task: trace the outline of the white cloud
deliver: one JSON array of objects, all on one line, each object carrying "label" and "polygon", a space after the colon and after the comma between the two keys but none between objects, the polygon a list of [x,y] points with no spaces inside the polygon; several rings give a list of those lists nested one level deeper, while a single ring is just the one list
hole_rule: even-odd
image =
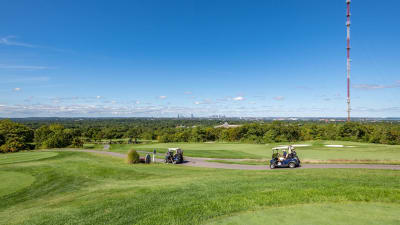
[{"label": "white cloud", "polygon": [[197,105],[201,105],[206,104],[211,105],[209,104],[214,104],[214,102],[210,99],[205,99],[202,101],[195,101],[194,104]]},{"label": "white cloud", "polygon": [[159,96],[159,99],[166,99],[168,97],[166,96]]},{"label": "white cloud", "polygon": [[357,89],[370,90],[382,89],[395,88],[399,88],[400,86],[400,81],[397,81],[393,84],[389,85],[385,85],[369,84],[362,84],[354,85],[353,87]]},{"label": "white cloud", "polygon": [[274,100],[278,101],[282,101],[286,98],[282,96],[277,96],[273,98]]},{"label": "white cloud", "polygon": [[26,47],[33,48],[37,47],[37,46],[26,43],[16,41],[14,40],[18,37],[14,36],[8,36],[0,38],[0,44],[10,46],[15,46]]},{"label": "white cloud", "polygon": [[13,91],[17,92],[21,91],[21,88],[17,87],[18,88],[14,88]]},{"label": "white cloud", "polygon": [[246,99],[243,97],[243,96],[239,96],[232,99],[235,101],[242,101]]},{"label": "white cloud", "polygon": [[96,96],[97,99],[101,99],[103,97],[101,96]]},{"label": "white cloud", "polygon": [[74,53],[74,51],[61,49],[50,47],[44,46],[40,46],[27,43],[16,41],[16,40],[18,37],[11,35],[8,36],[0,38],[0,45],[13,46],[23,47],[32,48],[39,48],[46,49],[59,52],[72,53]]},{"label": "white cloud", "polygon": [[22,65],[10,65],[0,64],[0,69],[9,69],[26,70],[40,70],[49,69],[48,67],[42,66],[38,66]]},{"label": "white cloud", "polygon": [[0,79],[0,83],[20,83],[37,82],[44,82],[49,81],[49,77],[2,77],[4,78]]}]

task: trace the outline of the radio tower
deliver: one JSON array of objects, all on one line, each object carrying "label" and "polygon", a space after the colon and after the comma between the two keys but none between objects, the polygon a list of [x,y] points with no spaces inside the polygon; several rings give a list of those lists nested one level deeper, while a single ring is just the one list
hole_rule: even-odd
[{"label": "radio tower", "polygon": [[346,0],[347,6],[347,20],[346,24],[347,28],[347,111],[348,115],[347,120],[349,123],[350,119],[351,108],[350,103],[350,72],[351,68],[350,63],[351,63],[350,54],[350,16],[351,16],[350,11],[350,6],[351,0]]}]

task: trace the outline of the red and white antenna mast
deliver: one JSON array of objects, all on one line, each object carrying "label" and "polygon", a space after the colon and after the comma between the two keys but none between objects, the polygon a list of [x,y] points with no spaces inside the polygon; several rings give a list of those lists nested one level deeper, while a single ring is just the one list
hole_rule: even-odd
[{"label": "red and white antenna mast", "polygon": [[347,6],[347,20],[346,24],[347,28],[347,112],[348,114],[347,121],[350,121],[351,106],[350,105],[350,74],[351,68],[350,63],[351,65],[350,52],[350,15],[351,17],[350,10],[350,6],[351,0],[346,0]]}]

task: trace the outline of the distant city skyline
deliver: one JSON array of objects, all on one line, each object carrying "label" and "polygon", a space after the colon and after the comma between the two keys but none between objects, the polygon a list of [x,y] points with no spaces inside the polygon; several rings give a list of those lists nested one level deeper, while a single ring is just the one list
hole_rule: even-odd
[{"label": "distant city skyline", "polygon": [[[228,117],[346,117],[346,1],[311,1],[306,3],[298,0],[242,1],[203,1],[179,0],[165,1],[158,0],[146,1],[34,1],[5,1],[0,9],[0,117],[176,117],[180,115],[188,118],[221,115]],[[391,0],[381,4],[371,0],[358,1],[354,0],[352,4],[352,117],[400,117],[400,53],[399,2]]]}]

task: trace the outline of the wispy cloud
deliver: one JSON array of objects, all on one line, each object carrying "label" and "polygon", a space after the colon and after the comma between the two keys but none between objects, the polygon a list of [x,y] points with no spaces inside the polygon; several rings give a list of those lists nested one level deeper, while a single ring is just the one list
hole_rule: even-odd
[{"label": "wispy cloud", "polygon": [[398,88],[400,87],[400,81],[397,81],[393,84],[389,85],[385,85],[369,84],[362,84],[354,85],[354,88],[366,90],[372,90],[381,89]]},{"label": "wispy cloud", "polygon": [[11,77],[13,78],[8,77],[4,78],[4,77],[0,79],[0,84],[15,83],[19,83],[36,82],[42,82],[49,81],[50,77],[40,76],[38,77]]},{"label": "wispy cloud", "polygon": [[207,103],[207,105],[211,104],[215,104],[214,103],[211,99],[206,99],[202,101],[195,101],[194,104],[197,105],[206,105]]},{"label": "wispy cloud", "polygon": [[13,88],[13,91],[17,92],[21,91],[21,88],[17,87],[18,88]]},{"label": "wispy cloud", "polygon": [[209,110],[205,109],[194,108],[175,106],[156,106],[152,105],[139,107],[137,106],[109,105],[78,104],[65,105],[52,103],[54,104],[30,104],[18,105],[20,104],[12,105],[0,105],[0,115],[25,117],[28,116],[66,116],[70,117],[77,116],[132,116],[174,116],[177,114],[185,114],[189,115],[194,112],[198,115],[208,113]]},{"label": "wispy cloud", "polygon": [[281,101],[285,100],[285,97],[281,96],[277,96],[273,98],[273,99],[277,101]]},{"label": "wispy cloud", "polygon": [[52,51],[68,53],[74,53],[74,51],[50,47],[48,46],[44,46],[34,45],[29,43],[18,41],[18,37],[13,35],[8,35],[10,36],[0,37],[0,45],[11,46],[23,47],[30,48],[36,48],[47,49]]},{"label": "wispy cloud", "polygon": [[232,99],[235,101],[242,101],[246,99],[242,96],[238,96]]},{"label": "wispy cloud", "polygon": [[167,98],[167,96],[158,96],[160,97],[158,98],[162,100]]},{"label": "wispy cloud", "polygon": [[44,66],[37,66],[21,65],[10,65],[0,64],[0,69],[8,69],[25,70],[42,70],[49,69],[48,67]]},{"label": "wispy cloud", "polygon": [[190,95],[194,94],[190,91],[187,91],[183,93],[186,95]]},{"label": "wispy cloud", "polygon": [[0,44],[10,46],[18,46],[23,47],[34,48],[38,47],[38,46],[22,42],[16,41],[17,37],[15,36],[9,35],[11,36],[8,36],[0,38]]}]

